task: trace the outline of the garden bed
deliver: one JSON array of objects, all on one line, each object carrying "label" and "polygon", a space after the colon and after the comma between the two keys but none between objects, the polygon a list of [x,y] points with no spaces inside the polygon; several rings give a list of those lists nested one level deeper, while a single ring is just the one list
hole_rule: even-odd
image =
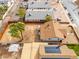
[{"label": "garden bed", "polygon": [[78,57],[79,55],[79,44],[68,44],[68,46],[67,44],[68,48],[73,49],[77,55]]}]

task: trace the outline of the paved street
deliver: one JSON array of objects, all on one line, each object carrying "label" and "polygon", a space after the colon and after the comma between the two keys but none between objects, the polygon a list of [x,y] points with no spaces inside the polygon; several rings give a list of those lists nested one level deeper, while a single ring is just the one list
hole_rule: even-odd
[{"label": "paved street", "polygon": [[73,18],[73,23],[75,23],[78,27],[79,25],[79,16],[78,12],[79,10],[78,10],[76,5],[71,1],[73,0],[62,0],[63,5],[68,9],[66,10],[70,13],[71,17],[71,21]]}]

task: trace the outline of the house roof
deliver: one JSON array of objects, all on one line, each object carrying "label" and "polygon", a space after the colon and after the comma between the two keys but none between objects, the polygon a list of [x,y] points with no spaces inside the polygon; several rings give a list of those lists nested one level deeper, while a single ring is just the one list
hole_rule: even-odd
[{"label": "house roof", "polygon": [[56,38],[64,38],[63,35],[63,34],[60,29],[60,27],[61,27],[59,23],[55,21],[50,21],[46,23],[42,25],[41,24],[40,31],[40,35],[41,39]]},{"label": "house roof", "polygon": [[53,9],[28,9],[26,12],[25,20],[32,20],[30,21],[35,20],[44,20],[47,15],[48,15],[52,16],[53,14]]},{"label": "house roof", "polygon": [[30,1],[53,1],[51,0],[27,0]]},{"label": "house roof", "polygon": [[47,8],[45,9],[51,8],[51,6],[49,2],[50,1],[39,1],[41,2],[37,1],[29,1],[28,4],[28,8],[31,9],[44,8],[42,9]]}]

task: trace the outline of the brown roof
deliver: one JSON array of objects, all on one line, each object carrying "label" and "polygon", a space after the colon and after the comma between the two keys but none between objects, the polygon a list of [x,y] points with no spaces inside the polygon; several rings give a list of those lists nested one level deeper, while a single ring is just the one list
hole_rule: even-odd
[{"label": "brown roof", "polygon": [[46,24],[41,25],[40,30],[40,35],[41,39],[54,38],[64,38],[62,32],[60,31],[60,27],[61,27],[59,23],[55,21],[50,21],[48,22],[44,23]]},{"label": "brown roof", "polygon": [[77,3],[75,4],[79,5],[79,0],[78,0],[74,2]]}]

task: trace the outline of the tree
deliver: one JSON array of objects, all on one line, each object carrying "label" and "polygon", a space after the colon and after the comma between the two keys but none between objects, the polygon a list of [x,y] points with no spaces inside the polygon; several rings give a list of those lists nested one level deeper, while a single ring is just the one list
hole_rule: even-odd
[{"label": "tree", "polygon": [[45,21],[48,22],[48,21],[52,21],[52,16],[48,15],[45,17]]},{"label": "tree", "polygon": [[9,29],[10,29],[9,33],[10,33],[12,37],[20,38],[22,40],[18,41],[21,42],[23,39],[23,34],[21,33],[25,30],[24,27],[25,29],[25,24],[22,22],[16,22],[18,23],[14,23],[10,24]]},{"label": "tree", "polygon": [[25,16],[25,12],[26,12],[25,8],[21,7],[20,7],[18,11],[18,16],[22,18]]}]

